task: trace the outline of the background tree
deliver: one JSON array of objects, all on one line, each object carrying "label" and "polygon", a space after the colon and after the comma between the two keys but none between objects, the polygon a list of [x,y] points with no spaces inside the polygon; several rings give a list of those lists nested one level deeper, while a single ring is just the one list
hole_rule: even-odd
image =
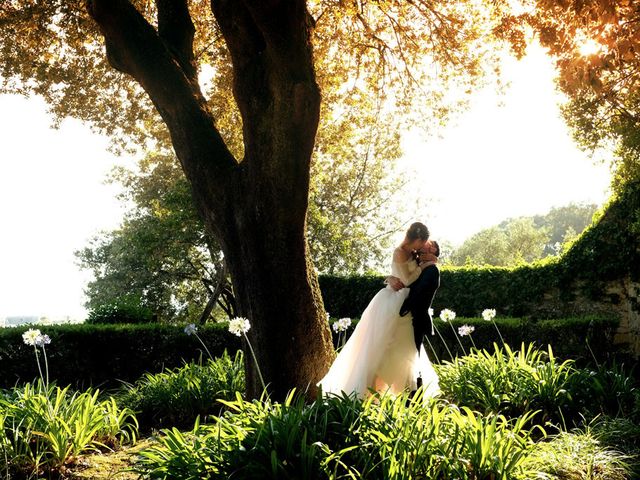
[{"label": "background tree", "polygon": [[[163,123],[191,188],[198,211],[208,233],[219,241],[232,278],[240,313],[250,318],[253,326],[249,333],[264,375],[276,398],[284,396],[291,387],[308,388],[326,371],[334,353],[315,274],[309,259],[305,231],[311,159],[319,117],[321,97],[314,62],[335,61],[335,72],[322,81],[328,103],[342,96],[332,85],[345,85],[355,77],[363,92],[386,92],[385,105],[409,106],[419,87],[425,111],[440,111],[444,118],[450,106],[443,102],[450,81],[472,88],[487,71],[482,64],[491,53],[487,35],[493,30],[494,12],[473,1],[429,2],[331,0],[308,3],[302,0],[276,1],[228,0],[199,1],[175,0],[89,0],[72,0],[45,2],[14,0],[0,5],[3,92],[41,93],[58,117],[70,115],[90,121],[98,129],[118,137],[122,147],[131,139],[140,143],[166,140]],[[237,149],[224,127],[234,112],[221,113],[215,108],[231,97],[217,94],[220,84],[231,85],[242,124],[242,149]],[[257,395],[261,389],[251,362],[246,362],[249,395]],[[208,61],[213,70],[211,90],[201,86],[199,73]]]},{"label": "background tree", "polygon": [[545,215],[507,219],[496,226],[484,229],[469,238],[451,254],[450,263],[454,265],[474,264],[479,265],[513,266],[525,262],[530,262],[561,253],[562,246],[574,240],[591,222],[597,206],[593,204],[572,204],[566,206],[553,208]]},{"label": "background tree", "polygon": [[121,183],[124,189],[119,199],[133,207],[127,213],[120,228],[94,237],[88,246],[76,253],[81,267],[92,271],[94,275],[85,292],[88,298],[87,308],[94,309],[122,298],[136,298],[155,313],[160,321],[196,321],[201,323],[208,319],[216,305],[229,317],[235,316],[235,302],[219,245],[211,236],[207,235],[193,203],[189,186],[173,155],[148,155],[139,163],[140,171],[136,172],[120,168],[114,172],[111,181]]}]

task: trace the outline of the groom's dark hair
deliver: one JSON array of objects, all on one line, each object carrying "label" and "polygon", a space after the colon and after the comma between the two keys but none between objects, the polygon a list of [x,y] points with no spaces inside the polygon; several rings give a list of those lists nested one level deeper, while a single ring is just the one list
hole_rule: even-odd
[{"label": "groom's dark hair", "polygon": [[435,256],[438,257],[440,256],[440,248],[438,242],[434,240],[432,240],[431,243],[435,248],[436,249]]}]

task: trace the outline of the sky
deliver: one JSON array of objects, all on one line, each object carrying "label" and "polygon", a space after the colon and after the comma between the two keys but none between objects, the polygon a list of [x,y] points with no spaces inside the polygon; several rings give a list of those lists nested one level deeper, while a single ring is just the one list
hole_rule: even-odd
[{"label": "sky", "polygon": [[[609,195],[610,174],[608,165],[594,162],[588,154],[578,149],[561,117],[558,105],[565,100],[555,89],[553,80],[555,74],[552,63],[540,46],[532,45],[524,59],[520,61],[510,58],[504,66],[504,78],[511,85],[500,98],[490,87],[474,96],[471,108],[444,131],[441,138],[423,139],[418,134],[405,139],[403,167],[410,170],[416,166],[429,177],[418,189],[427,200],[426,208],[415,213],[416,220],[425,219],[433,238],[447,240],[458,246],[474,232],[499,223],[507,218],[547,213],[554,206],[562,206],[573,202],[604,203]],[[606,153],[600,151],[598,157],[606,157]]]},{"label": "sky", "polygon": [[[553,207],[575,202],[603,203],[607,199],[610,177],[607,166],[595,164],[575,146],[559,114],[558,103],[563,99],[554,90],[552,65],[540,48],[533,47],[523,61],[510,60],[504,68],[505,80],[512,84],[500,98],[490,88],[475,95],[471,108],[445,130],[440,138],[424,138],[419,132],[407,132],[402,140],[405,153],[398,166],[415,180],[411,191],[401,193],[409,204],[415,204],[418,196],[426,200],[426,207],[415,211],[414,217],[427,223],[434,238],[460,244],[470,235],[510,217],[546,213]],[[83,290],[91,275],[78,269],[73,252],[85,246],[90,238],[100,231],[117,228],[124,211],[116,198],[117,187],[103,184],[114,163],[134,167],[136,159],[114,156],[107,151],[108,140],[91,132],[87,126],[75,120],[65,120],[58,130],[50,129],[51,122],[42,99],[0,95],[0,319],[9,316],[45,316],[51,319],[83,319],[85,315]]]}]

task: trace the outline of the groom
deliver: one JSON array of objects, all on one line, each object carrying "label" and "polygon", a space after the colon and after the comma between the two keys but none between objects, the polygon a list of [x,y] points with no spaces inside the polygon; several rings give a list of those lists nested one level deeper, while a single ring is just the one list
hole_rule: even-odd
[{"label": "groom", "polygon": [[[440,274],[436,263],[440,253],[440,249],[437,242],[429,240],[425,244],[417,253],[420,261],[434,262],[425,268],[418,279],[411,284],[409,294],[402,305],[399,313],[402,317],[411,312],[414,332],[414,339],[419,353],[421,345],[428,326],[430,323],[433,332],[433,321],[429,312],[435,294],[440,284]],[[406,286],[396,277],[388,277],[387,282],[396,291]],[[421,377],[418,380],[418,388],[421,383]]]}]

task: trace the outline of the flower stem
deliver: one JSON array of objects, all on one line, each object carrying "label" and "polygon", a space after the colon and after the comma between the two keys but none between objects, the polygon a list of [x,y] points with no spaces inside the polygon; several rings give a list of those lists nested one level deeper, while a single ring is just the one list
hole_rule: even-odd
[{"label": "flower stem", "polygon": [[35,346],[34,344],[34,350],[36,358],[37,366],[39,371],[40,377],[43,383],[44,385],[45,383],[44,378],[41,367],[39,359],[39,355],[36,344]]},{"label": "flower stem", "polygon": [[454,360],[453,354],[452,353],[443,337],[439,331],[439,330],[434,323],[434,328],[444,345],[452,361]]},{"label": "flower stem", "polygon": [[195,331],[194,334],[198,339],[204,348],[208,355],[211,360],[213,361],[214,359],[210,352],[203,341]]},{"label": "flower stem", "polygon": [[49,380],[49,375],[48,362],[45,347],[43,343],[42,345],[43,355],[45,363],[46,381],[46,385],[48,388]]},{"label": "flower stem", "polygon": [[460,346],[465,356],[467,355],[467,353],[464,347],[461,342],[459,337],[451,321],[447,322],[449,323],[454,333],[454,335]]},{"label": "flower stem", "polygon": [[469,337],[470,339],[474,349],[477,350],[478,350],[473,339],[471,334],[469,334]]},{"label": "flower stem", "polygon": [[492,322],[498,333],[503,345],[503,347],[505,346],[505,342],[503,338],[497,325],[493,319],[492,318]]},{"label": "flower stem", "polygon": [[427,335],[425,335],[425,339],[426,339],[435,358],[438,364],[439,363],[440,363],[439,357],[438,357],[436,352]]},{"label": "flower stem", "polygon": [[243,333],[248,345],[255,363],[259,376],[261,382],[263,387],[263,391],[267,390],[266,389],[266,386],[260,370],[258,362],[255,354],[251,344],[246,334],[247,333]]}]

